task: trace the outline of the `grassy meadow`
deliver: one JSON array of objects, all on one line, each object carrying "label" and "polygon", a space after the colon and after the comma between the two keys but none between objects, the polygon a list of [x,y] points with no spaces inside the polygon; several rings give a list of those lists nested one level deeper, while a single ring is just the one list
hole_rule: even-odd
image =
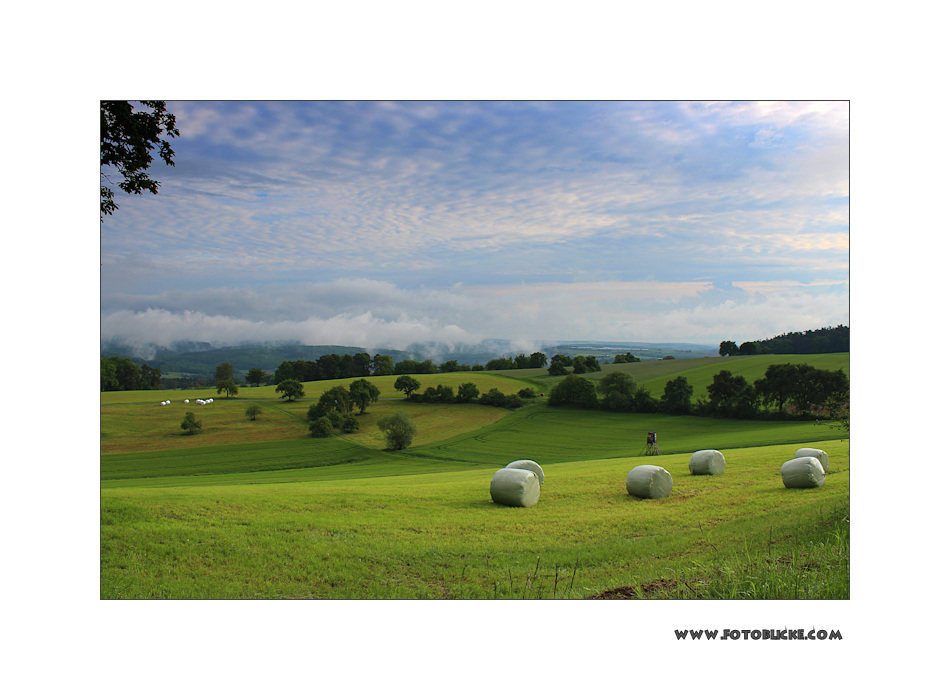
[{"label": "grassy meadow", "polygon": [[[356,434],[322,439],[308,438],[305,414],[326,387],[351,381],[309,383],[302,401],[275,401],[273,387],[241,388],[239,398],[186,407],[180,400],[211,397],[199,392],[111,392],[101,398],[101,598],[204,598],[467,599],[496,598],[848,598],[849,443],[846,435],[809,421],[745,421],[548,408],[540,398],[515,411],[480,405],[439,405],[400,401],[391,377],[372,378],[391,393],[369,407]],[[520,457],[537,460],[546,473],[540,502],[532,508],[509,508],[491,503],[488,486],[495,470]],[[831,469],[822,489],[785,490],[778,469],[801,446],[818,446],[830,455]],[[644,372],[637,380],[662,382],[689,371],[714,373],[722,367],[737,368],[752,358],[672,360],[610,366]],[[661,500],[642,500],[626,494],[625,477],[633,466],[647,463],[661,465],[674,476],[673,495]],[[483,392],[495,386],[506,393],[545,382],[520,370],[496,374],[417,375],[423,386],[473,381]],[[375,421],[399,409],[408,413],[420,429],[411,447],[401,452],[386,451]],[[689,454],[698,449],[720,449],[728,460],[724,476],[691,476],[688,469]],[[203,433],[186,437],[178,425],[187,409],[203,420]],[[641,457],[647,431],[657,431],[661,456]],[[256,422],[243,417],[249,399],[259,401],[265,410]],[[830,369],[848,365],[846,356],[832,356]],[[773,361],[747,367],[753,374],[784,356],[767,356]],[[817,356],[793,356],[816,367]],[[668,367],[668,375],[647,375]]]}]

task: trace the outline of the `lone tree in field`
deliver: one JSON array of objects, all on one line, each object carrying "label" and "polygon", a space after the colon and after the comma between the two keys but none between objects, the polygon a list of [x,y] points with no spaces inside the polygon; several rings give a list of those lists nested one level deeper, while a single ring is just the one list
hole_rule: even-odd
[{"label": "lone tree in field", "polygon": [[286,379],[276,386],[275,391],[280,394],[282,398],[286,398],[289,402],[299,398],[302,398],[305,394],[302,383],[298,380],[294,379]]},{"label": "lone tree in field", "polygon": [[384,433],[388,449],[393,450],[401,450],[409,447],[416,432],[416,428],[407,415],[401,411],[381,419],[377,423],[378,428]]},{"label": "lone tree in field", "polygon": [[217,394],[225,393],[226,397],[229,398],[238,394],[238,388],[233,379],[228,379],[217,382]]},{"label": "lone tree in field", "polygon": [[102,182],[113,184],[102,168],[114,168],[122,178],[117,187],[127,193],[140,195],[145,191],[156,194],[161,183],[147,177],[147,171],[153,160],[152,150],[158,145],[158,156],[169,166],[174,166],[174,153],[167,140],[162,139],[163,134],[170,139],[180,135],[176,125],[175,115],[167,111],[165,101],[144,100],[139,102],[145,109],[137,109],[128,101],[101,101],[100,107],[100,222],[105,215],[112,215],[118,207],[114,200],[114,191]]},{"label": "lone tree in field", "polygon": [[202,425],[200,420],[196,418],[193,412],[186,412],[185,416],[181,423],[182,430],[192,435],[202,431]]},{"label": "lone tree in field", "polygon": [[414,378],[408,375],[402,375],[394,382],[394,388],[405,393],[408,400],[411,395],[421,387],[420,382]]},{"label": "lone tree in field", "polygon": [[257,418],[263,411],[262,407],[258,404],[251,404],[245,408],[245,415],[248,419],[255,422]]}]

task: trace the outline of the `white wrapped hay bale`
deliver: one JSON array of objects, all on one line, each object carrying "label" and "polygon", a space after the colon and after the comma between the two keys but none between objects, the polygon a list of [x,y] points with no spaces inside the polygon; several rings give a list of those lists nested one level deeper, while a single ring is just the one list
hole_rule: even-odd
[{"label": "white wrapped hay bale", "polygon": [[689,463],[689,470],[692,475],[720,475],[724,473],[725,469],[725,459],[723,454],[716,450],[708,449],[695,452],[690,458]]},{"label": "white wrapped hay bale", "polygon": [[786,488],[816,488],[822,486],[825,481],[825,472],[820,462],[816,457],[796,457],[784,463],[781,468],[783,482]]},{"label": "white wrapped hay bale", "polygon": [[641,498],[657,499],[668,497],[672,491],[672,477],[670,473],[661,467],[653,465],[639,465],[629,471],[626,481],[626,487],[629,494]]},{"label": "white wrapped hay bale", "polygon": [[544,474],[542,469],[537,462],[530,460],[523,459],[511,462],[504,468],[515,469],[526,469],[535,473],[538,477],[539,481],[539,485],[543,485],[544,481]]},{"label": "white wrapped hay bale", "polygon": [[827,473],[829,466],[829,459],[827,453],[821,449],[813,448],[801,448],[796,451],[794,458],[807,457],[813,457],[818,459],[824,471]]},{"label": "white wrapped hay bale", "polygon": [[509,468],[505,467],[496,471],[491,480],[490,491],[492,501],[496,503],[511,506],[529,507],[534,505],[538,502],[540,494],[540,479],[532,470]]}]

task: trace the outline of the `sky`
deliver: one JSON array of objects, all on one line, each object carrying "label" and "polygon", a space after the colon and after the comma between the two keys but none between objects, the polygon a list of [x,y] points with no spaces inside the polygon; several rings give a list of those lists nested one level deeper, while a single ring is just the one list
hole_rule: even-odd
[{"label": "sky", "polygon": [[101,339],[164,346],[183,339],[227,346],[244,342],[293,342],[401,349],[413,343],[475,344],[486,339],[509,339],[512,349],[531,350],[555,340],[736,343],[849,322],[849,102],[521,101],[356,101],[169,101],[181,135],[173,140],[175,167],[156,161],[149,172],[162,183],[158,195],[117,195],[118,210],[101,224]]}]

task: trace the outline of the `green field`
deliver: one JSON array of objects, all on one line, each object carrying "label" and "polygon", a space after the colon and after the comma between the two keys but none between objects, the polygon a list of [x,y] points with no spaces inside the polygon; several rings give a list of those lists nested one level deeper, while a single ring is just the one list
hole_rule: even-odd
[{"label": "green field", "polygon": [[[849,443],[846,435],[814,422],[746,421],[548,408],[542,398],[514,411],[479,405],[418,404],[390,398],[371,405],[356,434],[323,439],[307,438],[306,410],[332,382],[308,384],[306,397],[298,402],[273,401],[273,387],[242,388],[238,399],[219,399],[209,406],[188,405],[205,423],[203,433],[187,437],[180,431],[184,392],[111,392],[101,398],[101,597],[110,598],[587,598],[623,590],[625,597],[713,597],[848,598],[847,539],[841,535],[849,507]],[[521,457],[539,461],[546,473],[541,500],[532,509],[509,508],[491,503],[488,488],[494,471]],[[752,376],[783,356],[744,358],[702,358],[621,365],[647,385],[691,372],[710,377],[722,367],[746,369]],[[824,488],[805,491],[784,489],[778,468],[802,445],[826,449],[832,465]],[[672,497],[655,501],[634,499],[624,490],[627,471],[643,462],[665,467],[675,478]],[[483,392],[494,385],[508,394],[544,379],[516,372],[418,376],[423,386],[474,381]],[[408,412],[421,428],[411,449],[386,452],[375,421],[396,409]],[[688,455],[698,449],[719,449],[727,458],[727,473],[716,478],[689,475]],[[848,367],[845,356],[793,356],[817,367]],[[662,455],[641,458],[647,431],[657,431]],[[260,400],[266,411],[257,422],[244,419],[245,398]],[[160,407],[160,401],[173,395],[176,403]],[[395,378],[378,378],[381,390]]]}]

